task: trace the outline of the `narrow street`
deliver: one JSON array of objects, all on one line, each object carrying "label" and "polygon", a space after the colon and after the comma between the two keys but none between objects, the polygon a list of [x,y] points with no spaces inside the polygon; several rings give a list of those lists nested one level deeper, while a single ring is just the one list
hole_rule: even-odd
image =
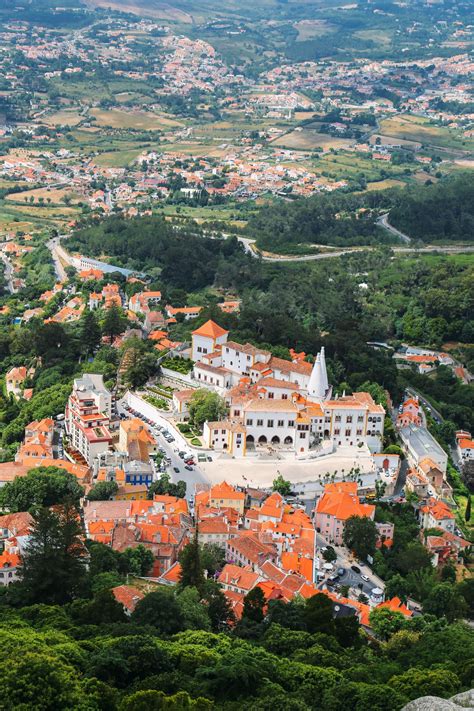
[{"label": "narrow street", "polygon": [[[180,480],[184,480],[187,485],[186,497],[188,501],[194,497],[195,489],[196,484],[205,485],[209,483],[207,478],[200,468],[198,463],[194,466],[192,470],[186,470],[184,462],[178,455],[178,451],[185,451],[191,453],[197,461],[197,456],[194,451],[188,445],[185,439],[181,436],[170,426],[168,421],[164,417],[157,415],[153,419],[154,423],[168,430],[176,440],[172,443],[168,443],[161,432],[157,433],[152,430],[152,434],[157,440],[158,446],[165,451],[165,456],[171,460],[167,469],[170,475],[171,480],[174,484]],[[126,399],[117,402],[117,410],[119,414],[125,414],[128,418],[132,414],[125,410],[123,405],[127,403]],[[138,413],[140,411],[134,400],[134,408]],[[140,413],[143,418],[146,414]],[[148,419],[152,419],[147,413]],[[175,467],[178,471],[174,471]]]},{"label": "narrow street", "polygon": [[[332,545],[337,555],[337,560],[332,563],[334,570],[329,575],[336,572],[340,568],[344,568],[344,574],[340,575],[336,585],[349,585],[356,594],[363,593],[368,596],[375,587],[384,590],[385,586],[384,582],[377,576],[373,572],[367,565],[356,561],[351,557],[349,552],[343,546]],[[322,535],[318,533],[316,535],[316,543],[318,552],[324,547],[330,545]],[[327,586],[327,579],[321,582],[318,586],[320,589]],[[355,572],[352,568],[353,565],[359,569],[360,573]],[[366,576],[369,580],[363,580],[362,575]],[[322,564],[324,561],[321,556]]]}]

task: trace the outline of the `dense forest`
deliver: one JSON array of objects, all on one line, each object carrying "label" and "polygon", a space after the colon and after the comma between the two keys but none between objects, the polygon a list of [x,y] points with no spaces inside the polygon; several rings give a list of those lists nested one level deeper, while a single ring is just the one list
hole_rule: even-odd
[{"label": "dense forest", "polygon": [[223,264],[236,262],[238,268],[250,263],[251,257],[245,255],[236,239],[224,240],[214,240],[200,235],[198,226],[191,223],[184,228],[172,225],[160,216],[150,216],[132,220],[127,220],[121,217],[112,217],[98,224],[91,220],[68,241],[68,249],[82,251],[89,256],[108,255],[114,263],[154,275],[158,275],[164,284],[188,291],[196,290],[214,283],[218,269]]},{"label": "dense forest", "polygon": [[296,253],[308,251],[306,245],[321,245],[348,246],[387,243],[398,241],[376,226],[372,208],[387,209],[391,204],[391,191],[346,194],[339,192],[292,201],[283,201],[264,206],[249,220],[247,231],[250,236],[256,239],[258,247],[265,250],[281,253]]},{"label": "dense forest", "polygon": [[405,189],[390,189],[384,191],[346,194],[341,192],[317,196],[307,199],[299,199],[292,202],[284,201],[262,207],[248,222],[247,233],[256,239],[258,246],[262,249],[279,253],[303,253],[308,251],[308,245],[323,245],[346,246],[396,243],[398,241],[376,225],[376,217],[384,211],[389,211],[391,223],[415,240],[430,242],[451,240],[470,241],[474,232],[474,176],[470,172],[429,185],[411,186]]},{"label": "dense forest", "polygon": [[472,242],[474,234],[474,174],[470,172],[457,177],[434,184],[421,187],[410,187],[401,193],[394,193],[394,204],[390,211],[389,222],[414,239],[431,243],[439,241],[453,240],[467,242]]}]

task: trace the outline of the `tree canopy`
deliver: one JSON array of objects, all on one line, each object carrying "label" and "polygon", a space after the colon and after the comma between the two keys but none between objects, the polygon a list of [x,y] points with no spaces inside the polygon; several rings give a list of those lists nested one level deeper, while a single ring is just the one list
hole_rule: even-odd
[{"label": "tree canopy", "polygon": [[60,503],[68,499],[77,505],[84,492],[83,488],[78,484],[76,476],[59,467],[50,466],[33,468],[23,477],[16,477],[13,481],[6,484],[0,490],[0,507],[11,512],[26,511],[30,510],[37,506],[46,507]]}]

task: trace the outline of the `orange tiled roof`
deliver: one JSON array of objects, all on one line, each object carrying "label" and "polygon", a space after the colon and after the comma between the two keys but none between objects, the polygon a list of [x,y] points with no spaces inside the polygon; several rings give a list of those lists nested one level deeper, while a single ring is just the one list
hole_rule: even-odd
[{"label": "orange tiled roof", "polygon": [[218,582],[225,585],[232,585],[244,590],[249,591],[255,586],[259,578],[258,574],[253,572],[249,567],[242,567],[229,563],[224,566],[219,576]]},{"label": "orange tiled roof", "polygon": [[414,613],[408,609],[397,596],[391,599],[377,605],[377,608],[382,609],[388,609],[392,611],[401,612],[404,616],[411,617]]},{"label": "orange tiled roof", "polygon": [[438,520],[449,519],[453,519],[454,515],[448,505],[441,501],[433,498],[430,498],[425,506],[421,510],[425,513],[429,512],[432,516]]},{"label": "orange tiled roof", "polygon": [[5,551],[0,555],[0,568],[15,568],[19,566],[21,562],[20,556],[16,554]]},{"label": "orange tiled roof", "polygon": [[167,582],[175,584],[179,583],[182,568],[179,562],[175,562],[161,577],[161,579]]},{"label": "orange tiled roof", "polygon": [[221,336],[228,334],[228,332],[213,321],[209,320],[201,326],[199,328],[192,332],[192,335],[197,335],[215,339]]},{"label": "orange tiled roof", "polygon": [[225,481],[212,487],[211,488],[209,493],[211,499],[220,499],[241,500],[245,500],[245,494],[237,490],[226,482]]},{"label": "orange tiled roof", "polygon": [[13,535],[17,536],[28,535],[34,521],[33,518],[29,512],[19,512],[17,513],[12,513],[0,516],[0,529],[8,529]]},{"label": "orange tiled roof", "polygon": [[[352,516],[368,517],[372,517],[375,511],[375,506],[367,504],[361,504],[357,495],[344,490],[332,490],[325,486],[325,490],[318,502],[316,508],[316,513],[330,515],[339,520],[346,520]],[[331,487],[334,485],[327,485]]]},{"label": "orange tiled roof", "polygon": [[133,586],[123,585],[112,588],[112,592],[117,602],[119,602],[128,612],[133,612],[138,602],[144,598],[144,594],[137,588]]}]

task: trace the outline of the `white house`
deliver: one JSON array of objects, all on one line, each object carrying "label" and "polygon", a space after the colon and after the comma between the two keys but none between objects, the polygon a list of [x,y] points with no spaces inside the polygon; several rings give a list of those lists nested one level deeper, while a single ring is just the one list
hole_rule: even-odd
[{"label": "white house", "polygon": [[192,333],[192,360],[196,362],[201,360],[203,356],[215,352],[217,346],[222,346],[227,340],[228,332],[213,321],[209,320],[204,324]]}]

